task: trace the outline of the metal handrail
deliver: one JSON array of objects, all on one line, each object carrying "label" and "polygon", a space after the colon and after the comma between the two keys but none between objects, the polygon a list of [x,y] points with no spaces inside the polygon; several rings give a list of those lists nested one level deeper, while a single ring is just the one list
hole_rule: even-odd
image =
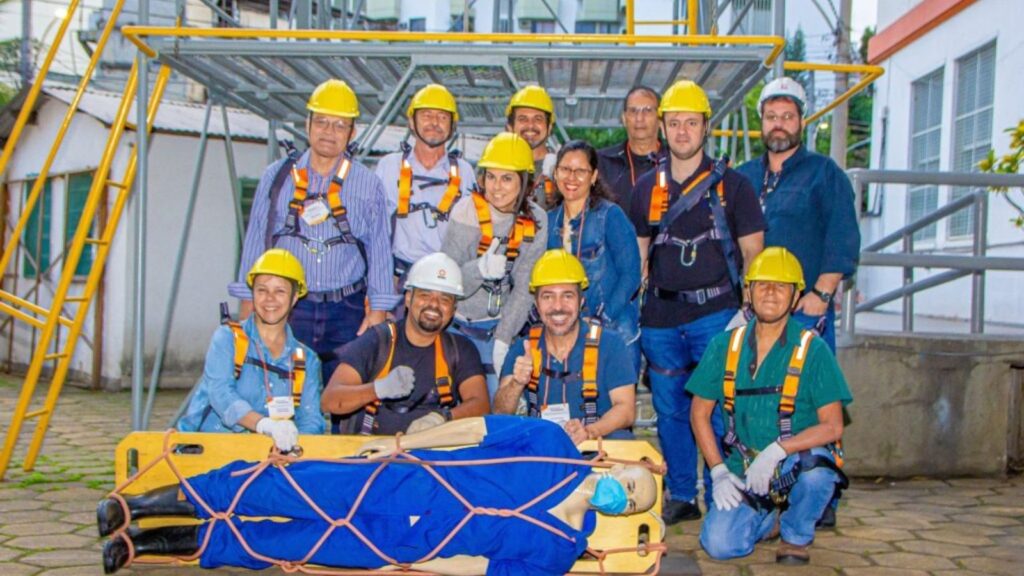
[{"label": "metal handrail", "polygon": [[[986,256],[989,191],[979,190],[953,201],[887,235],[863,248],[860,255],[860,266],[898,267],[903,269],[903,285],[859,304],[855,304],[855,282],[846,282],[840,330],[849,337],[855,333],[855,318],[857,313],[871,310],[898,299],[903,299],[903,331],[913,331],[913,298],[916,293],[968,276],[972,276],[971,311],[970,325],[972,334],[984,333],[984,307],[985,273],[990,270],[1024,271],[1024,258]],[[847,172],[854,189],[856,207],[859,218],[865,185],[872,183],[974,187],[979,188],[1004,187],[1024,187],[1024,175],[1011,175],[978,173],[851,169]],[[914,233],[950,216],[974,206],[974,235],[971,255],[923,254],[914,252]],[[921,280],[914,281],[914,268],[945,268],[949,270]],[[881,250],[902,241],[902,252],[881,254]]]}]

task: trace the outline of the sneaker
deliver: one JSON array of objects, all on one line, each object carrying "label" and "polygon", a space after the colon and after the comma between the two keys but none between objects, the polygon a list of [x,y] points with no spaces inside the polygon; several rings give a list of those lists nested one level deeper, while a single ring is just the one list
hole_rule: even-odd
[{"label": "sneaker", "polygon": [[666,525],[673,525],[683,521],[689,521],[701,519],[701,512],[695,500],[689,501],[685,501],[667,500],[662,511],[662,518]]},{"label": "sneaker", "polygon": [[830,529],[836,527],[836,509],[829,505],[825,509],[822,515],[816,524],[816,528]]},{"label": "sneaker", "polygon": [[783,540],[778,546],[776,554],[776,562],[779,564],[792,566],[805,565],[809,563],[809,558],[808,546],[799,546],[788,543]]}]

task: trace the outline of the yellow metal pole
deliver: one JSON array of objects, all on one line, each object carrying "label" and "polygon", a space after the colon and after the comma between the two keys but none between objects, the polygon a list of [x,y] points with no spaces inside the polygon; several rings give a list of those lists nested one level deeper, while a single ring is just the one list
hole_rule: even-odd
[{"label": "yellow metal pole", "polygon": [[699,34],[698,22],[699,0],[688,0],[687,9],[687,35],[694,35]]},{"label": "yellow metal pole", "polygon": [[[133,148],[117,197],[105,228],[83,292],[84,300],[79,306],[74,324],[70,329],[65,346],[67,354],[59,359],[43,408],[22,467],[27,471],[33,468],[42,444],[71,363],[73,351],[84,325],[84,321],[98,285],[120,217],[131,191],[138,162],[137,148]],[[164,64],[158,73],[147,109],[147,134],[151,131],[171,70]],[[84,240],[91,232],[94,211],[89,213],[88,219],[84,210],[76,232],[75,241],[83,240],[79,247],[84,248]],[[70,267],[72,274],[66,273],[69,269],[66,262],[63,280],[72,278],[81,250],[67,255],[75,257],[76,263]],[[94,187],[89,194],[96,194],[93,211],[102,195],[102,188]],[[73,240],[72,251],[75,245]]]},{"label": "yellow metal pole", "polygon": [[[85,229],[80,225],[76,232],[66,258],[60,281],[56,288],[51,305],[51,311],[44,324],[18,398],[0,457],[0,481],[4,478],[14,450],[44,364],[47,360],[49,344],[55,332],[57,324],[55,311],[62,309],[65,298],[86,239]],[[91,219],[100,196],[98,187],[107,185],[107,176],[117,150],[136,88],[135,65],[129,75],[122,96],[122,100],[111,126],[107,142],[88,197],[81,216],[82,220]]]},{"label": "yellow metal pole", "polygon": [[[50,150],[21,208],[21,214],[17,223],[11,233],[10,239],[0,258],[0,270],[6,270],[17,245],[43,189],[58,151],[77,111],[81,99],[108,40],[115,27],[119,15],[123,6],[124,0],[119,0],[112,8],[111,15],[98,40],[90,60],[51,145]],[[43,80],[42,75],[35,84],[41,87]],[[16,141],[17,136],[12,135],[9,145]],[[5,149],[5,156],[0,166],[5,166],[7,158]],[[22,111],[29,110],[32,107],[23,107]],[[54,46],[58,45],[60,41],[54,40]]]},{"label": "yellow metal pole", "polygon": [[[45,308],[9,292],[0,290],[0,300],[5,300],[9,302],[16,308],[24,308],[37,315],[46,315],[50,312]],[[68,317],[61,316],[58,321],[63,325],[70,326],[72,322]]]},{"label": "yellow metal pole", "polygon": [[[44,82],[46,76],[72,20],[73,15],[79,4],[79,0],[71,0],[45,59],[37,74],[36,80],[32,85],[23,104],[0,157],[0,178],[3,175],[19,139],[20,135],[32,112]],[[6,267],[0,269],[6,270]]]},{"label": "yellow metal pole", "polygon": [[626,32],[627,36],[634,36],[635,34],[636,23],[635,18],[635,8],[634,4],[635,0],[625,0],[625,16]]}]

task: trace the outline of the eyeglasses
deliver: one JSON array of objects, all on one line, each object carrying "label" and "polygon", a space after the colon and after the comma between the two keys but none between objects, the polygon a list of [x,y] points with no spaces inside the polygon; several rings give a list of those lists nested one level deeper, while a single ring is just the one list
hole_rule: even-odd
[{"label": "eyeglasses", "polygon": [[593,170],[588,168],[578,168],[574,169],[567,166],[558,166],[556,169],[558,176],[564,179],[568,178],[572,176],[579,180],[583,180],[587,178],[592,174]]},{"label": "eyeglasses", "polygon": [[333,121],[327,118],[320,116],[322,117],[315,117],[312,121],[312,125],[321,131],[325,131],[329,129],[336,133],[346,133],[351,130],[352,124],[341,120]]},{"label": "eyeglasses", "polygon": [[795,119],[799,117],[796,113],[790,112],[786,112],[786,113],[779,115],[772,113],[765,114],[763,117],[763,123],[774,123],[780,121],[787,123],[791,122]]},{"label": "eyeglasses", "polygon": [[639,107],[631,106],[625,109],[626,116],[632,117],[636,117],[653,115],[656,111],[655,107],[649,106],[643,106]]}]

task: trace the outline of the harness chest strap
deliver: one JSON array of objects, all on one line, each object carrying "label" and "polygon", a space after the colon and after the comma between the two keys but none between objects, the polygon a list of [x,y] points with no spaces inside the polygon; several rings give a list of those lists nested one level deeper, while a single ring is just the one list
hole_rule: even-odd
[{"label": "harness chest strap", "polygon": [[[448,155],[449,165],[449,177],[446,189],[436,209],[439,216],[446,218],[457,199],[461,196],[461,178],[458,165],[458,154],[453,152]],[[411,147],[405,150],[402,158],[398,186],[398,206],[396,212],[396,218],[406,218],[410,212],[410,206],[412,193],[413,175],[412,166],[408,159]]]},{"label": "harness chest strap", "polygon": [[[669,194],[667,162],[663,159],[659,161],[656,176],[656,181],[651,193],[651,200],[649,206],[648,223],[653,226],[660,225],[662,218],[669,208]],[[712,174],[713,170],[709,169],[695,177],[691,182],[680,194],[681,199]],[[719,181],[719,194],[723,199],[723,182]]]},{"label": "harness chest strap", "polygon": [[[435,364],[435,387],[438,393],[439,401],[442,406],[451,407],[455,405],[455,400],[449,366],[443,350],[442,335],[438,335],[434,342]],[[387,358],[384,365],[374,378],[375,380],[386,377],[390,372],[394,358],[397,340],[397,325],[392,322],[386,322],[390,344]],[[365,406],[365,414],[361,430],[362,434],[373,434],[375,416],[379,411],[381,402],[377,400]]]},{"label": "harness chest strap", "polygon": [[[520,247],[523,242],[532,242],[536,235],[536,224],[533,219],[523,216],[518,216],[508,239],[506,253],[507,261],[506,268],[509,272],[515,259],[519,254]],[[471,195],[479,224],[481,235],[477,251],[478,256],[483,255],[488,249],[494,238],[493,223],[491,219],[489,206],[483,195],[474,190]]]},{"label": "harness chest strap", "polygon": [[[242,368],[246,362],[249,343],[249,337],[238,322],[228,320],[222,322],[232,330],[234,348],[233,357],[233,373],[236,380],[240,377]],[[292,354],[292,369],[290,373],[292,398],[295,408],[299,406],[305,382],[306,370],[306,363],[304,351],[301,347],[296,347]]]},{"label": "harness chest strap", "polygon": [[[603,328],[598,322],[588,322],[588,328],[585,338],[582,374],[582,392],[584,412],[584,424],[592,424],[598,420],[597,405],[598,394],[597,373],[599,362],[599,345]],[[528,337],[524,344],[525,348],[532,360],[532,368],[531,377],[527,387],[528,414],[535,417],[540,416],[540,404],[538,396],[539,380],[543,366],[543,352],[540,348],[540,339],[543,333],[543,325],[532,326]]]}]

